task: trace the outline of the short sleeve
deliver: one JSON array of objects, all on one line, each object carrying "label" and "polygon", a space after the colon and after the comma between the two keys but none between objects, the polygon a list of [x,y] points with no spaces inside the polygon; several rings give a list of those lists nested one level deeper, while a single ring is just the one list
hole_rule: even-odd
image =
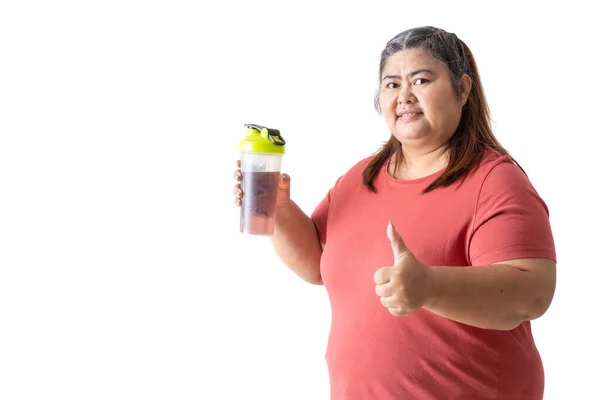
[{"label": "short sleeve", "polygon": [[478,198],[469,249],[469,258],[472,265],[487,265],[511,259],[522,258],[548,258],[556,261],[554,242],[549,219],[549,212],[545,203],[538,194],[527,177],[520,168],[511,162],[501,162],[492,168],[488,173],[482,184]]},{"label": "short sleeve", "polygon": [[327,221],[329,213],[330,202],[332,189],[328,193],[321,201],[314,210],[311,216],[316,228],[320,242],[324,244],[326,243],[327,225]]},{"label": "short sleeve", "polygon": [[334,185],[328,192],[326,196],[321,201],[314,210],[311,217],[314,223],[321,243],[326,244],[327,233],[328,217],[329,217],[332,200],[337,189],[346,176],[346,174],[338,178]]}]

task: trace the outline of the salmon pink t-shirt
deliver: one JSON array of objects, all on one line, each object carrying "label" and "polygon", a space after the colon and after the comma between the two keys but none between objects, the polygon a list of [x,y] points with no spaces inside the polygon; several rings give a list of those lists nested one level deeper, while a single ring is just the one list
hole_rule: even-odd
[{"label": "salmon pink t-shirt", "polygon": [[421,193],[442,171],[420,179],[396,180],[383,168],[374,180],[377,193],[369,192],[362,182],[362,174],[371,158],[359,162],[340,178],[312,214],[321,241],[326,245],[321,258],[321,275],[331,303],[332,317],[326,357],[330,378],[331,400],[386,400],[407,399],[430,400],[464,400],[493,399],[497,400],[542,399],[544,384],[543,366],[528,321],[509,331],[485,330],[444,318],[423,309],[404,317],[391,316],[375,292],[374,274],[380,267],[393,265],[393,254],[386,232],[388,220],[392,221],[408,247],[420,261],[429,266],[483,266],[515,258],[538,257],[556,260],[547,207],[526,176],[508,157],[488,149],[477,169],[462,182],[425,194]]}]

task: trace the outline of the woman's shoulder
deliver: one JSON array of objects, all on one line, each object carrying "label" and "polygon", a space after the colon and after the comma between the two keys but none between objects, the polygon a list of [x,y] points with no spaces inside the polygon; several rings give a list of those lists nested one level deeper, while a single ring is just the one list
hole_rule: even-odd
[{"label": "woman's shoulder", "polygon": [[512,158],[508,155],[504,155],[499,152],[492,147],[486,146],[480,162],[479,168],[492,168],[497,165],[503,162],[512,162]]},{"label": "woman's shoulder", "polygon": [[341,186],[352,187],[356,187],[357,184],[362,186],[363,173],[366,168],[374,157],[375,156],[370,156],[364,158],[357,162],[351,165],[342,175],[338,177],[335,183],[334,188],[335,190]]},{"label": "woman's shoulder", "polygon": [[344,179],[352,177],[352,178],[359,177],[362,179],[362,175],[364,171],[374,157],[375,156],[371,156],[363,158],[359,161],[352,164],[340,178],[344,178]]},{"label": "woman's shoulder", "polygon": [[481,157],[480,161],[477,165],[457,187],[462,191],[468,191],[479,196],[484,192],[490,192],[495,193],[499,191],[519,191],[531,185],[526,174],[510,155],[502,154],[491,147],[487,147]]},{"label": "woman's shoulder", "polygon": [[372,160],[374,159],[374,156],[370,156],[362,159],[354,164],[348,171],[348,173],[352,173],[362,175],[364,171]]},{"label": "woman's shoulder", "polygon": [[525,172],[510,155],[504,155],[489,147],[485,152],[478,167],[474,172],[472,177],[481,195],[484,193],[489,193],[494,196],[498,196],[501,193],[522,193],[528,191],[535,192],[535,189]]},{"label": "woman's shoulder", "polygon": [[491,173],[495,175],[499,174],[506,175],[512,175],[516,173],[520,175],[525,175],[513,158],[509,155],[505,155],[490,147],[486,147],[479,164],[473,172],[474,176],[484,179]]}]

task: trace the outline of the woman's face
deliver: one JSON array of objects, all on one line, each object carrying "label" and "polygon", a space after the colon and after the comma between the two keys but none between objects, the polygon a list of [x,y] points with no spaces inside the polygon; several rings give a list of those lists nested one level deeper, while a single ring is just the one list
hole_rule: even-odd
[{"label": "woman's face", "polygon": [[383,69],[379,101],[384,119],[392,134],[405,146],[433,150],[443,146],[451,137],[457,128],[460,121],[462,108],[466,102],[471,86],[471,79],[465,74],[460,80],[460,95],[456,94],[451,81],[450,72],[445,65],[434,59],[425,51],[418,49],[407,49],[396,53],[389,57]]}]

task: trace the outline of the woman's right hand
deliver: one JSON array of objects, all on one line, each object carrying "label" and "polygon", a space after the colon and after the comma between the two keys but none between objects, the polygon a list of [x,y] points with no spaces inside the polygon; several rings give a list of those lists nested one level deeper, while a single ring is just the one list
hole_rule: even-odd
[{"label": "woman's right hand", "polygon": [[[290,200],[290,178],[288,174],[282,173],[279,177],[279,182],[277,204],[277,208],[280,209],[285,207],[289,204]],[[237,159],[236,165],[236,169],[234,173],[234,178],[235,182],[234,189],[234,200],[235,204],[239,207],[242,203],[243,193],[241,186],[241,182],[243,178],[241,170],[241,161]]]}]

